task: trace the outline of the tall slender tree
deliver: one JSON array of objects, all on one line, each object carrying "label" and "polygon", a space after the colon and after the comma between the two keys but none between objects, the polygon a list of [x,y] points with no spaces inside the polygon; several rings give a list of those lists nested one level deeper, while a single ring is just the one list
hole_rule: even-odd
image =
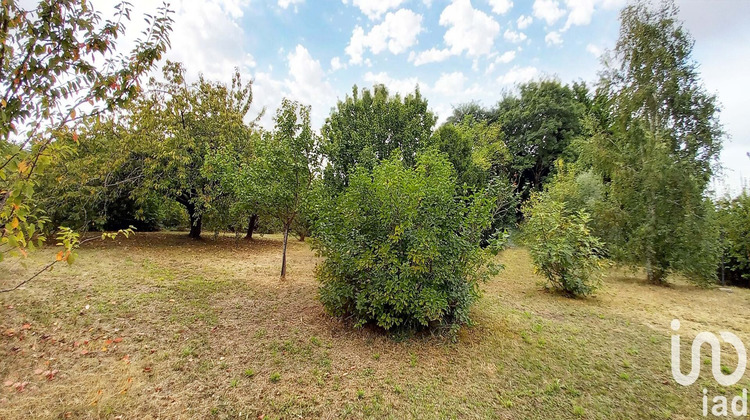
[{"label": "tall slender tree", "polygon": [[284,99],[275,117],[275,127],[273,131],[264,133],[263,138],[258,144],[254,156],[246,165],[226,172],[227,176],[234,179],[238,196],[242,199],[251,200],[259,206],[262,213],[278,220],[283,227],[283,244],[281,274],[282,279],[286,277],[286,258],[289,232],[297,221],[319,173],[320,163],[317,136],[311,127],[310,114],[310,107],[301,105],[297,102]]},{"label": "tall slender tree", "polygon": [[716,232],[705,195],[721,146],[722,134],[715,97],[707,92],[701,82],[696,63],[691,56],[693,40],[677,18],[678,9],[671,0],[656,5],[644,0],[636,2],[622,9],[620,35],[616,46],[606,61],[599,88],[608,93],[611,124],[603,133],[594,137],[595,167],[609,181],[608,198],[612,202],[613,254],[623,262],[645,267],[650,280],[660,284],[670,272],[680,272],[696,280],[709,281],[715,277],[717,256]]}]

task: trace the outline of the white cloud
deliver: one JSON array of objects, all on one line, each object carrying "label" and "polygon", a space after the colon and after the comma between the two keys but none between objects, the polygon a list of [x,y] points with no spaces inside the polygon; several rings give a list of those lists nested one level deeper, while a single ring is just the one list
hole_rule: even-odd
[{"label": "white cloud", "polygon": [[283,98],[296,100],[303,104],[312,106],[311,118],[314,126],[319,127],[323,122],[330,106],[335,103],[336,96],[333,88],[327,79],[324,71],[319,61],[315,59],[304,46],[299,44],[287,54],[287,75],[281,79],[274,78],[270,72],[259,72],[255,74],[255,82],[253,86],[255,101],[253,105],[253,112],[257,112],[262,107],[266,107],[266,113],[260,124],[269,129],[273,124],[272,119]]},{"label": "white cloud", "polygon": [[353,64],[361,64],[363,59],[362,55],[363,55],[367,40],[364,30],[360,26],[356,26],[354,29],[348,45],[345,49],[345,53],[350,56],[349,62]]},{"label": "white cloud", "polygon": [[319,104],[322,98],[331,98],[333,95],[333,89],[327,81],[322,67],[319,61],[314,59],[309,52],[304,46],[298,44],[294,50],[287,55],[289,73],[289,77],[285,83],[289,93],[292,98],[297,99],[306,104]]},{"label": "white cloud", "polygon": [[335,58],[331,59],[330,65],[331,67],[331,71],[334,72],[346,67],[341,61],[339,57],[333,57]]},{"label": "white cloud", "polygon": [[472,7],[470,0],[455,0],[442,11],[439,21],[440,26],[448,27],[444,35],[444,40],[447,47],[441,49],[436,47],[417,53],[412,53],[408,59],[416,66],[436,62],[441,62],[454,55],[460,55],[465,51],[467,55],[475,58],[481,56],[491,54],[494,44],[494,40],[500,31],[500,26],[495,20],[485,13]]},{"label": "white cloud", "polygon": [[443,36],[453,55],[458,55],[465,51],[471,56],[487,55],[491,52],[495,38],[500,31],[500,25],[493,19],[485,13],[472,7],[470,0],[455,0],[446,7],[441,14],[439,21],[440,25],[449,28]]},{"label": "white cloud", "polygon": [[495,62],[500,63],[509,63],[514,60],[516,55],[516,51],[512,50],[508,51],[507,51],[500,56],[495,60]]},{"label": "white cloud", "polygon": [[282,8],[283,9],[287,9],[290,5],[294,6],[296,13],[296,9],[298,5],[302,4],[305,0],[278,0],[278,6]]},{"label": "white cloud", "polygon": [[436,82],[433,90],[444,95],[454,95],[465,92],[464,85],[468,78],[460,71],[450,73],[443,73]]},{"label": "white cloud", "polygon": [[566,0],[566,4],[569,10],[568,18],[564,27],[563,30],[566,30],[573,25],[581,26],[582,25],[588,25],[591,21],[597,0]]},{"label": "white cloud", "polygon": [[563,31],[567,30],[572,26],[582,26],[590,24],[594,13],[598,7],[609,9],[619,8],[625,4],[625,0],[565,0],[568,11],[568,16]]},{"label": "white cloud", "polygon": [[509,11],[513,6],[513,2],[510,0],[488,0],[492,8],[493,12],[499,15],[503,15]]},{"label": "white cloud", "polygon": [[416,77],[401,79],[395,79],[391,77],[385,72],[381,72],[377,73],[367,72],[363,78],[366,82],[373,84],[383,84],[388,88],[390,93],[398,93],[402,95],[413,93],[419,83],[419,79]]},{"label": "white cloud", "polygon": [[545,37],[545,41],[548,46],[553,45],[561,45],[563,42],[561,35],[558,32],[554,31],[550,31]]},{"label": "white cloud", "polygon": [[545,20],[548,25],[552,25],[553,24],[565,15],[565,11],[560,6],[559,2],[556,0],[535,0],[532,8],[534,17]]},{"label": "white cloud", "polygon": [[522,42],[527,39],[527,36],[522,32],[517,32],[510,29],[507,29],[504,34],[504,39],[508,41],[513,43],[517,43]]},{"label": "white cloud", "polygon": [[503,64],[507,64],[511,62],[515,59],[516,55],[516,50],[510,50],[495,58],[495,59],[488,67],[485,74],[489,74],[493,72],[497,66]]},{"label": "white cloud", "polygon": [[440,49],[432,48],[430,49],[416,54],[413,52],[410,54],[409,61],[414,63],[415,66],[419,66],[425,64],[436,62],[441,62],[453,55],[449,49]]},{"label": "white cloud", "polygon": [[530,16],[522,15],[517,19],[517,25],[518,29],[523,30],[530,26],[534,19]]},{"label": "white cloud", "polygon": [[603,53],[603,49],[593,44],[588,44],[586,47],[586,51],[590,53],[596,57],[600,57]]},{"label": "white cloud", "polygon": [[[405,1],[403,0],[353,0],[353,5],[359,8],[363,14],[365,14],[370,20],[374,20],[378,19],[389,10],[397,8]],[[342,1],[347,5],[347,0]]]},{"label": "white cloud", "polygon": [[[187,0],[171,1],[170,9],[174,11],[172,29],[170,36],[171,48],[165,55],[165,59],[182,62],[187,70],[187,75],[190,80],[196,79],[198,74],[202,73],[208,78],[216,80],[229,81],[234,68],[238,67],[242,71],[247,71],[255,66],[255,59],[247,49],[244,41],[246,37],[241,22],[245,10],[250,6],[250,0],[208,0],[198,3]],[[118,45],[118,50],[126,50],[134,46],[135,39],[141,36],[141,31],[146,29],[146,25],[140,17],[144,13],[156,14],[156,6],[152,0],[133,0],[133,20],[127,24],[127,32]],[[100,1],[95,6],[106,17],[111,16],[114,2]]]},{"label": "white cloud", "polygon": [[349,55],[351,64],[362,64],[364,51],[368,49],[374,54],[378,54],[387,49],[394,54],[399,54],[404,52],[409,48],[417,43],[417,35],[422,32],[422,16],[407,9],[401,9],[393,13],[389,11],[382,23],[375,25],[368,34],[359,26],[355,27],[345,52]]},{"label": "white cloud", "polygon": [[512,85],[521,84],[530,81],[535,78],[540,74],[538,69],[534,67],[523,67],[515,66],[505,74],[501,76],[497,79],[498,83],[505,85]]}]

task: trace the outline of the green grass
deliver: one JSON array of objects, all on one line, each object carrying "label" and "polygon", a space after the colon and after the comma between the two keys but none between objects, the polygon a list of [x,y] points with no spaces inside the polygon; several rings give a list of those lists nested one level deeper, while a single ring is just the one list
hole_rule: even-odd
[{"label": "green grass", "polygon": [[[476,325],[460,331],[456,341],[428,333],[401,340],[371,328],[353,330],[349,322],[327,316],[315,298],[314,266],[318,260],[305,243],[290,242],[287,281],[279,281],[280,243],[275,235],[250,243],[225,237],[195,243],[177,234],[138,234],[134,240],[85,248],[74,266],[56,268],[15,293],[0,295],[0,386],[9,381],[29,382],[22,392],[7,386],[0,387],[0,418],[130,418],[134,412],[141,417],[186,418],[342,418],[521,418],[526,419],[695,418],[701,415],[702,388],[707,387],[709,395],[738,395],[750,383],[746,376],[736,387],[718,388],[705,364],[697,384],[685,388],[672,381],[670,367],[670,320],[682,319],[684,371],[688,369],[689,343],[698,331],[731,331],[750,344],[750,325],[745,318],[750,291],[736,288],[732,293],[692,287],[676,279],[672,287],[656,287],[631,274],[614,271],[605,279],[604,288],[591,299],[570,299],[545,291],[524,250],[512,248],[498,257],[507,267],[499,276],[483,286],[484,296],[471,312]],[[0,263],[0,286],[6,286],[55,255],[47,248],[27,260],[28,270],[11,262]],[[725,374],[737,364],[728,347],[722,361]],[[51,380],[34,372],[58,370]]]}]

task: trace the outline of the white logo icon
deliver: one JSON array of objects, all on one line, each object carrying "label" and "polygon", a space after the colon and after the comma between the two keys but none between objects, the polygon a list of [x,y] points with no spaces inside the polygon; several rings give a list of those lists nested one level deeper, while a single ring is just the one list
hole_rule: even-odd
[{"label": "white logo icon", "polygon": [[[690,372],[686,375],[682,374],[680,356],[680,335],[671,335],[671,365],[673,377],[678,384],[685,386],[691,385],[699,378],[701,365],[701,348],[706,342],[711,346],[712,372],[715,379],[721,386],[730,386],[736,384],[744,375],[747,363],[747,356],[744,344],[736,335],[730,332],[719,332],[721,338],[735,348],[738,358],[737,366],[733,373],[728,375],[721,372],[721,344],[718,337],[714,334],[709,332],[701,332],[694,338],[691,349],[691,365]],[[680,329],[680,320],[674,319],[671,323],[672,330],[676,332]]]}]

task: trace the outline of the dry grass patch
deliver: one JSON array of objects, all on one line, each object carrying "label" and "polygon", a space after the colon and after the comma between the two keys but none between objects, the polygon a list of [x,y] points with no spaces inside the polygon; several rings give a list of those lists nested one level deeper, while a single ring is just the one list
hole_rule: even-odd
[{"label": "dry grass patch", "polygon": [[[137,234],[135,239],[85,248],[75,266],[57,268],[23,289],[0,297],[0,382],[0,413],[0,418],[437,418],[693,418],[699,415],[704,383],[712,394],[733,394],[748,384],[747,378],[732,389],[719,390],[704,367],[700,383],[686,389],[672,382],[669,364],[669,320],[681,318],[684,332],[732,330],[750,344],[746,309],[750,295],[749,290],[733,289],[734,293],[696,288],[679,282],[671,288],[653,286],[625,273],[613,271],[595,298],[575,301],[543,290],[525,251],[513,248],[499,256],[508,268],[485,288],[485,295],[473,312],[477,326],[463,329],[456,343],[426,334],[402,342],[372,329],[352,330],[347,322],[326,316],[316,298],[314,269],[317,259],[305,243],[290,242],[287,281],[279,281],[281,250],[279,238],[271,235],[250,243],[230,237],[194,242],[179,234]],[[0,265],[0,286],[7,286],[53,255],[51,248],[31,257],[28,270],[8,261]]]}]

